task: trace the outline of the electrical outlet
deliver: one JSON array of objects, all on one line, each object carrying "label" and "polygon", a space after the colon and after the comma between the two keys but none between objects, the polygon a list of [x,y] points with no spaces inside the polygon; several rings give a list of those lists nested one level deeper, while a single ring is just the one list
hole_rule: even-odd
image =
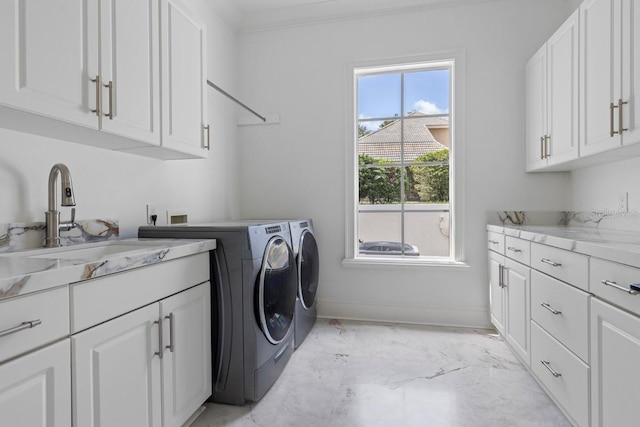
[{"label": "electrical outlet", "polygon": [[618,194],[618,210],[622,212],[628,212],[628,193],[626,192],[621,192],[619,193]]},{"label": "electrical outlet", "polygon": [[155,215],[156,223],[158,218],[158,214],[156,206],[153,204],[147,203],[146,206],[146,220],[148,225],[155,225],[152,216]]}]

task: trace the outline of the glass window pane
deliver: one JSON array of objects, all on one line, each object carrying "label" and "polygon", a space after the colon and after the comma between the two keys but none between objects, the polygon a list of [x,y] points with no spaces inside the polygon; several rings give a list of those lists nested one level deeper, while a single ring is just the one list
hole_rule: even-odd
[{"label": "glass window pane", "polygon": [[[381,118],[401,116],[401,75],[397,73],[395,74],[372,75],[366,76],[359,76],[357,80],[358,93],[357,98],[357,110],[358,119]],[[380,122],[372,124],[363,121],[363,123],[369,130],[375,130],[378,126]]]},{"label": "glass window pane", "polygon": [[385,167],[383,162],[378,162],[370,163],[370,160],[364,156],[360,156],[359,175],[359,203],[362,205],[389,204],[400,203],[401,197],[401,171],[399,167]]},{"label": "glass window pane", "polygon": [[418,248],[420,256],[437,257],[448,257],[450,253],[449,228],[450,223],[448,205],[443,205],[441,209],[432,210],[423,206],[415,209],[408,207],[405,212],[405,242]]},{"label": "glass window pane", "polygon": [[417,111],[430,115],[445,114],[449,114],[449,69],[442,70],[434,70],[411,72],[405,73],[404,89],[405,93],[404,107],[405,115],[410,112]]},{"label": "glass window pane", "polygon": [[395,207],[385,206],[378,209],[371,207],[367,207],[359,209],[359,233],[358,237],[359,245],[359,254],[365,256],[402,256],[402,251],[401,220],[400,205],[395,205]]},{"label": "glass window pane", "polygon": [[424,161],[439,163],[439,165],[429,166],[411,166],[407,167],[407,187],[405,193],[406,202],[433,204],[449,204],[449,182],[450,168],[445,158],[448,154],[445,150],[434,154],[425,156]]}]

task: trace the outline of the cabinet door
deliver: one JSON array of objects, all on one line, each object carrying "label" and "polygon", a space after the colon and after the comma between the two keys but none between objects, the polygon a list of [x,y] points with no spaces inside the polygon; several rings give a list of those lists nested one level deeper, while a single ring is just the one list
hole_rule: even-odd
[{"label": "cabinet door", "polygon": [[21,427],[67,427],[71,425],[71,383],[70,360],[70,347],[69,338],[62,341],[9,362],[0,366],[0,409],[1,419],[0,423],[4,426]]},{"label": "cabinet door", "polygon": [[209,134],[204,130],[206,113],[206,54],[205,45],[206,41],[205,28],[182,3],[176,0],[163,0],[161,14],[162,54],[162,124],[163,130],[162,145],[180,151],[206,158],[205,140]]},{"label": "cabinet door", "polygon": [[72,337],[72,344],[74,384],[73,394],[74,410],[74,425],[86,427],[131,426],[148,427],[161,425],[161,404],[160,359],[155,353],[159,351],[158,312],[158,304],[152,304],[76,335]]},{"label": "cabinet door", "polygon": [[87,31],[97,31],[95,25],[85,25],[85,0],[32,0],[26,1],[0,0],[0,52],[2,56],[0,63],[0,103],[49,117],[97,128],[98,124],[97,117],[89,111],[89,105],[95,106],[95,90],[87,92],[87,83],[90,78],[87,69]]},{"label": "cabinet door", "polygon": [[162,364],[163,368],[163,401],[164,427],[180,427],[199,408],[212,393],[211,326],[210,285],[208,282],[161,301],[161,311],[163,318],[164,341],[165,345]]},{"label": "cabinet door", "polygon": [[579,63],[579,14],[577,10],[554,34],[547,43],[547,54],[548,72],[547,87],[548,91],[547,104],[547,134],[549,138],[548,147],[548,164],[552,165],[576,159],[578,158],[578,117]]},{"label": "cabinet door", "polygon": [[506,259],[506,339],[529,367],[530,363],[530,311],[529,298],[530,276],[530,268],[516,262]]},{"label": "cabinet door", "polygon": [[640,318],[618,309],[608,304],[592,298],[591,303],[591,344],[592,426],[597,427],[606,427],[610,426],[623,427],[637,426],[640,419],[640,406],[637,402],[638,385],[640,384],[640,366],[638,362],[640,358]]},{"label": "cabinet door", "polygon": [[547,103],[547,65],[546,44],[528,61],[526,68],[526,171],[532,171],[538,169],[547,165],[547,159],[545,158],[544,137],[546,133],[547,125],[546,121],[547,117],[546,107]]},{"label": "cabinet door", "polygon": [[623,0],[622,5],[622,85],[622,100],[628,103],[623,106],[623,128],[628,129],[622,133],[622,143],[626,145],[640,142],[640,26],[640,4],[635,0]]},{"label": "cabinet door", "polygon": [[106,131],[139,140],[159,145],[161,128],[160,124],[159,75],[160,62],[159,55],[159,7],[157,1],[103,0],[100,4],[100,56],[102,87],[102,109],[101,128]]},{"label": "cabinet door", "polygon": [[621,96],[620,92],[621,86],[619,71],[620,49],[614,50],[613,46],[621,46],[620,35],[617,29],[620,18],[620,10],[621,0],[585,0],[580,7],[581,50],[581,88],[580,95],[582,107],[580,117],[580,155],[584,156],[615,148],[620,146],[620,137],[610,134],[617,126],[617,112],[610,108],[612,103],[616,103]]},{"label": "cabinet door", "polygon": [[504,264],[504,257],[492,251],[489,251],[489,274],[490,296],[490,301],[491,321],[498,332],[504,336],[505,332],[504,299],[504,289],[501,283],[502,275],[502,267]]}]

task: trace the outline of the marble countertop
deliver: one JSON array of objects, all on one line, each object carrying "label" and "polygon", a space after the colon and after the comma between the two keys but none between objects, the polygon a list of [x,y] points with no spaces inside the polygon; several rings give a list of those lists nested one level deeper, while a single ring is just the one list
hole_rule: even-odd
[{"label": "marble countertop", "polygon": [[43,290],[80,281],[91,279],[171,260],[215,249],[217,241],[208,239],[199,240],[185,239],[135,239],[110,240],[108,244],[115,245],[131,245],[131,250],[91,257],[83,257],[79,250],[93,248],[106,243],[96,244],[83,244],[64,248],[63,251],[75,251],[73,257],[68,256],[57,258],[46,249],[28,250],[0,255],[0,300]]},{"label": "marble countertop", "polygon": [[487,230],[502,233],[506,235],[544,244],[555,247],[620,263],[640,268],[640,233],[636,232],[588,227],[544,226],[518,226],[514,225],[506,226],[487,225]]}]

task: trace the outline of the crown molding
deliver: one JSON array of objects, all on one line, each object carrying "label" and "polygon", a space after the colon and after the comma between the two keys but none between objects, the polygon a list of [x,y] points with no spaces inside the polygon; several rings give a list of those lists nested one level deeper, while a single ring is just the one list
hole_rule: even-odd
[{"label": "crown molding", "polygon": [[205,0],[212,6],[233,30],[240,34],[261,32],[288,28],[359,19],[369,17],[416,12],[423,10],[457,6],[465,4],[473,4],[500,1],[498,0],[358,0],[332,0],[294,6],[263,9],[259,11],[246,13],[232,0]]}]

